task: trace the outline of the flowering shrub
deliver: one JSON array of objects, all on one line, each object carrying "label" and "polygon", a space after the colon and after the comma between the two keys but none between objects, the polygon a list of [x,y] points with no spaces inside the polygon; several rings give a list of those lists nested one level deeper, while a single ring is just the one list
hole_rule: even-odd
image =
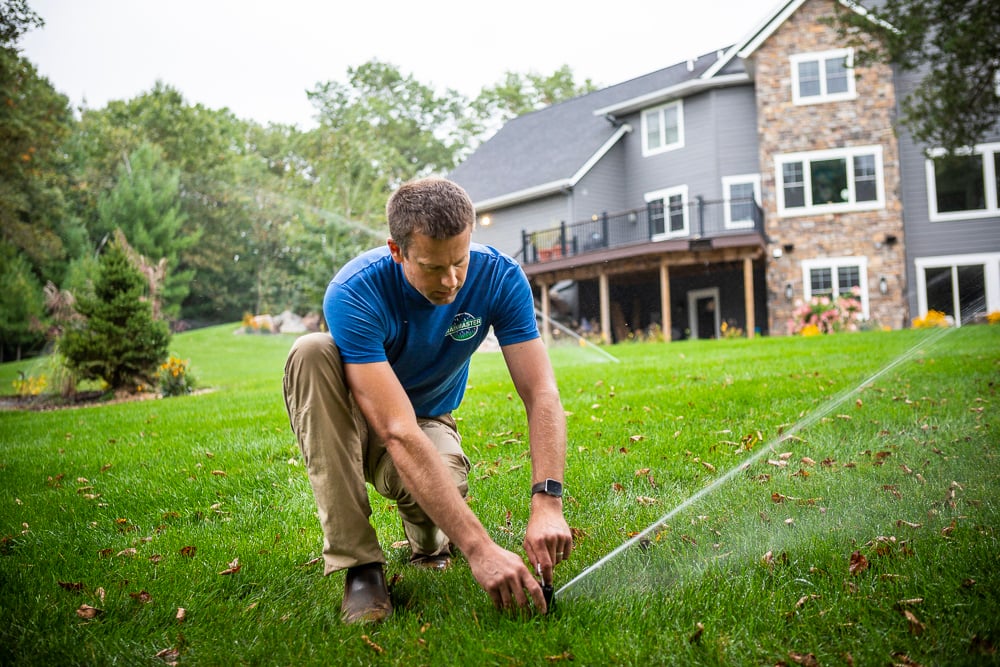
[{"label": "flowering shrub", "polygon": [[47,380],[45,375],[35,376],[24,376],[22,373],[22,377],[14,380],[12,384],[15,391],[19,396],[26,397],[38,396],[47,388]]},{"label": "flowering shrub", "polygon": [[159,367],[159,385],[161,396],[168,397],[189,394],[193,390],[195,383],[193,376],[188,371],[188,361],[172,356]]},{"label": "flowering shrub", "polygon": [[727,321],[723,321],[720,325],[720,331],[722,339],[739,338],[744,337],[744,332],[742,328],[731,324]]},{"label": "flowering shrub", "polygon": [[913,323],[913,328],[923,328],[946,327],[950,326],[949,318],[942,312],[934,310],[929,310],[925,316],[914,318]]},{"label": "flowering shrub", "polygon": [[862,308],[860,297],[860,288],[854,287],[850,296],[844,295],[834,298],[826,296],[814,296],[806,304],[798,300],[792,318],[788,323],[789,333],[807,336],[844,331],[858,331]]},{"label": "flowering shrub", "polygon": [[1000,311],[994,311],[987,314],[986,319],[988,324],[1000,324]]}]

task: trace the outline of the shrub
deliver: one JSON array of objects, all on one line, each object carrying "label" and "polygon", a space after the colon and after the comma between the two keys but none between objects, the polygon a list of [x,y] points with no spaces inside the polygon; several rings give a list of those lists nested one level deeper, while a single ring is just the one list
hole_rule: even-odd
[{"label": "shrub", "polygon": [[860,298],[860,288],[854,287],[850,295],[842,295],[838,297],[818,296],[812,297],[808,303],[797,302],[793,317],[788,323],[789,334],[812,335],[858,330],[862,309]]},{"label": "shrub", "polygon": [[913,323],[913,328],[923,328],[946,327],[950,326],[949,318],[942,312],[934,310],[929,310],[925,316],[914,318]]},{"label": "shrub", "polygon": [[191,393],[195,386],[195,380],[189,371],[189,361],[180,359],[172,355],[159,367],[159,386],[160,394],[165,397],[179,396]]},{"label": "shrub", "polygon": [[70,323],[64,330],[59,342],[59,349],[65,356],[68,367],[84,380],[102,380],[110,389],[134,392],[139,386],[154,384],[159,366],[167,356],[170,334],[166,322],[154,320],[151,304],[146,298],[147,281],[128,257],[124,238],[118,235],[109,245],[101,257],[92,295],[78,295],[77,310],[83,319]]}]

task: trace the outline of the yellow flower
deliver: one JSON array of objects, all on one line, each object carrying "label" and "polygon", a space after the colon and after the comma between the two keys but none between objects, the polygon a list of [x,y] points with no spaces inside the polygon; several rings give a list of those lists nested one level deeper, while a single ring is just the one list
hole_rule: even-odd
[{"label": "yellow flower", "polygon": [[800,332],[802,336],[817,336],[821,334],[820,329],[816,325],[812,324],[808,324],[802,328],[801,332]]}]

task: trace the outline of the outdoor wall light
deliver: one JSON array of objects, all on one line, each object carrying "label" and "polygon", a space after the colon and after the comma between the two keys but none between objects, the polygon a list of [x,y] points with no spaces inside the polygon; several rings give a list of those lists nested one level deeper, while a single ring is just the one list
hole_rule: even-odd
[{"label": "outdoor wall light", "polygon": [[879,291],[881,295],[886,295],[888,291],[888,286],[887,279],[884,275],[879,277]]},{"label": "outdoor wall light", "polygon": [[491,217],[487,215],[485,215],[480,218],[480,223],[483,227],[487,227],[491,225],[492,221]]},{"label": "outdoor wall light", "polygon": [[794,291],[792,283],[790,282],[786,284],[784,292],[786,300],[790,302],[794,296]]},{"label": "outdoor wall light", "polygon": [[627,217],[628,222],[633,224],[637,223],[638,217],[638,215],[634,212],[630,212]]}]

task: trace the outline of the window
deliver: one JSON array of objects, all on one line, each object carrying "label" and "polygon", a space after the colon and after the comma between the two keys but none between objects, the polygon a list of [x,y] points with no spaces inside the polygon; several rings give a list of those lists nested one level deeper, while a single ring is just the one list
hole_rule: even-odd
[{"label": "window", "polygon": [[804,296],[807,301],[815,296],[825,296],[832,299],[842,296],[851,296],[855,291],[859,292],[859,298],[862,304],[862,318],[868,319],[867,257],[841,257],[839,258],[823,258],[803,261]]},{"label": "window", "polygon": [[853,49],[841,49],[819,53],[799,54],[791,56],[792,88],[793,102],[798,105],[855,99],[856,95],[854,82]]},{"label": "window", "polygon": [[666,105],[644,111],[642,117],[643,155],[647,156],[683,147],[684,143],[683,122],[683,108],[680,100]]},{"label": "window", "polygon": [[943,257],[917,258],[915,262],[917,280],[918,310],[922,317],[932,310],[943,313],[959,326],[969,323],[1000,307],[1000,253]]},{"label": "window", "polygon": [[722,178],[723,194],[726,203],[725,208],[725,225],[727,229],[738,228],[749,228],[754,226],[757,205],[761,202],[760,187],[761,180],[759,174],[750,175],[727,176]]},{"label": "window", "polygon": [[654,240],[688,235],[689,231],[688,222],[687,185],[648,193],[645,198],[647,203],[650,238]]},{"label": "window", "polygon": [[878,146],[867,146],[803,153],[780,155],[775,158],[779,215],[785,216],[875,209],[884,207],[884,194],[882,164],[882,148]]},{"label": "window", "polygon": [[998,205],[998,192],[1000,188],[1000,142],[978,146],[963,153],[949,156],[942,151],[936,151],[926,163],[926,172],[930,219],[934,221],[943,221],[998,216],[1000,212]]}]

